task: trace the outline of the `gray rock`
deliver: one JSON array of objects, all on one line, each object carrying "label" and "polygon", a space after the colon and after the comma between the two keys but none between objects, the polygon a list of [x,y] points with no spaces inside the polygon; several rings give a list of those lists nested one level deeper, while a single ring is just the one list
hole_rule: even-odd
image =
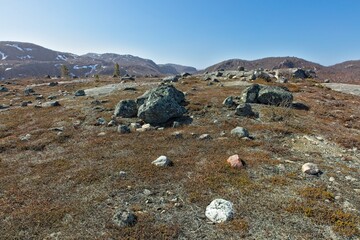
[{"label": "gray rock", "polygon": [[9,91],[8,88],[1,86],[0,87],[0,92],[8,92]]},{"label": "gray rock", "polygon": [[24,94],[25,96],[29,96],[31,94],[36,92],[30,87],[26,87],[24,90]]},{"label": "gray rock", "polygon": [[241,101],[245,103],[257,103],[257,100],[260,89],[260,85],[256,84],[254,84],[248,87],[242,92],[241,97]]},{"label": "gray rock", "polygon": [[281,106],[288,106],[292,103],[293,97],[292,93],[288,91],[283,88],[274,86],[261,86],[259,91],[258,93],[257,102],[263,104]]},{"label": "gray rock", "polygon": [[212,222],[216,223],[220,223],[228,221],[232,219],[234,215],[234,213],[233,204],[229,201],[222,199],[215,199],[206,207],[205,216]]},{"label": "gray rock", "polygon": [[133,81],[136,79],[132,76],[124,76],[120,78],[122,79],[120,80],[125,81]]},{"label": "gray rock", "polygon": [[280,83],[287,83],[288,81],[288,79],[284,77],[279,77],[277,81],[275,82]]},{"label": "gray rock", "polygon": [[130,133],[131,132],[129,127],[126,125],[119,125],[117,131],[122,134]]},{"label": "gray rock", "polygon": [[39,95],[35,97],[35,100],[40,100],[44,99],[44,96],[43,95]]},{"label": "gray rock", "polygon": [[169,76],[162,79],[163,82],[166,83],[178,82],[179,78],[179,76],[177,75],[173,75],[175,76]]},{"label": "gray rock", "polygon": [[181,117],[187,111],[181,104],[185,99],[184,94],[172,86],[162,85],[145,93],[142,97],[138,98],[138,103],[143,102],[140,106],[138,110],[138,117],[142,119],[146,122],[155,125],[167,122],[170,118]]},{"label": "gray rock", "polygon": [[235,103],[232,96],[227,97],[225,100],[224,100],[222,104],[227,107],[230,108],[236,105],[235,104]]},{"label": "gray rock", "polygon": [[182,74],[181,72],[181,77],[186,77],[191,76],[191,74],[187,72],[183,72]]},{"label": "gray rock", "polygon": [[57,101],[49,101],[51,102],[46,102],[41,105],[44,107],[52,107],[61,106],[61,104]]},{"label": "gray rock", "polygon": [[238,105],[235,110],[235,114],[242,117],[252,117],[258,115],[254,112],[253,111],[251,105],[247,103],[242,103]]},{"label": "gray rock", "polygon": [[310,107],[303,103],[298,102],[294,102],[291,104],[291,108],[293,108],[299,110],[303,110],[307,111],[311,108]]},{"label": "gray rock", "polygon": [[8,105],[4,105],[0,104],[0,109],[6,109],[10,107]]},{"label": "gray rock", "polygon": [[181,126],[181,123],[177,121],[174,121],[173,124],[173,128],[177,128]]},{"label": "gray rock", "polygon": [[57,97],[58,96],[51,95],[47,97],[47,99],[52,100],[56,99]]},{"label": "gray rock", "polygon": [[134,117],[136,116],[138,111],[136,102],[133,100],[121,100],[116,106],[115,108],[114,115],[117,116],[128,118]]},{"label": "gray rock", "polygon": [[271,76],[267,73],[262,70],[256,70],[254,73],[255,77],[258,78],[263,79],[267,81],[270,81],[271,80]]},{"label": "gray rock", "polygon": [[75,96],[85,96],[86,95],[84,90],[78,90],[75,92]]},{"label": "gray rock", "polygon": [[58,82],[51,82],[47,85],[50,86],[57,86],[58,84]]},{"label": "gray rock", "polygon": [[110,120],[108,124],[107,125],[108,127],[112,127],[117,125],[117,122],[114,120]]},{"label": "gray rock", "polygon": [[166,157],[166,156],[163,155],[161,156],[152,162],[153,165],[161,167],[172,166],[173,164],[171,160]]},{"label": "gray rock", "polygon": [[303,79],[308,78],[310,77],[309,73],[306,71],[302,69],[298,68],[299,69],[294,69],[292,73],[292,77],[295,78]]},{"label": "gray rock", "polygon": [[240,138],[249,137],[249,132],[247,131],[248,130],[242,127],[237,127],[233,129],[232,129],[230,133],[232,133],[230,134]]},{"label": "gray rock", "polygon": [[134,226],[137,222],[137,217],[133,213],[128,211],[121,210],[117,212],[116,212],[112,219],[114,223],[115,224],[120,227],[129,227]]},{"label": "gray rock", "polygon": [[98,118],[95,125],[99,125],[97,126],[101,125],[105,125],[107,123],[105,119],[103,118]]},{"label": "gray rock", "polygon": [[25,102],[22,102],[20,106],[23,107],[27,107],[28,106],[28,102],[27,101],[23,101]]}]

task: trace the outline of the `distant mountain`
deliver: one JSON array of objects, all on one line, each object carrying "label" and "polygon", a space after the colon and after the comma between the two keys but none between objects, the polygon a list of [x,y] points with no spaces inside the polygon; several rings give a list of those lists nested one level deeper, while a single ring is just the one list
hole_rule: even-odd
[{"label": "distant mountain", "polygon": [[239,67],[243,67],[250,70],[260,68],[268,69],[291,68],[309,68],[318,70],[323,68],[324,66],[316,63],[310,62],[300,58],[292,57],[270,57],[262,59],[252,60],[253,61],[238,59],[232,59],[221,62],[211,66],[205,69],[205,71],[215,71],[221,69],[231,70],[235,70],[239,68]]},{"label": "distant mountain", "polygon": [[348,61],[331,66],[324,69],[321,74],[323,79],[329,79],[333,82],[351,83],[355,83],[360,84],[360,60],[355,60],[357,61]]},{"label": "distant mountain", "polygon": [[191,74],[197,72],[197,69],[193,67],[185,66],[174,64],[159,64],[159,66],[161,70],[161,72],[168,74],[176,74],[180,73],[187,72]]},{"label": "distant mountain", "polygon": [[[13,42],[5,41],[7,42],[0,42],[0,79],[31,77],[41,77],[45,75],[57,76],[60,75],[60,69],[63,64],[69,68],[71,74],[82,77],[87,75],[100,74],[109,75],[113,74],[115,63],[119,63],[122,75],[126,73],[138,76],[151,75],[180,74],[185,68],[195,72],[195,68],[180,65],[170,64],[169,68],[165,68],[166,65],[159,65],[151,60],[129,55],[122,55],[111,53],[100,54],[90,53],[80,56],[70,53],[60,52],[51,50],[31,43]],[[171,66],[171,71],[168,70]]]},{"label": "distant mountain", "polygon": [[326,67],[316,63],[305,60],[300,58],[292,57],[270,57],[261,59],[249,61],[249,60],[236,59],[232,59],[220,62],[209,67],[200,72],[209,72],[216,71],[221,69],[228,70],[236,70],[240,67],[243,67],[249,70],[260,68],[268,69],[297,68],[312,69],[316,71],[317,75],[321,80],[330,79],[330,81],[334,82],[351,83],[360,84],[360,61],[349,61]]}]

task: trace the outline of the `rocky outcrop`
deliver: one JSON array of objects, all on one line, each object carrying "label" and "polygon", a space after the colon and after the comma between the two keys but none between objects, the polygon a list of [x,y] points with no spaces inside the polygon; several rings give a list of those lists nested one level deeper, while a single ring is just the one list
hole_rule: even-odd
[{"label": "rocky outcrop", "polygon": [[290,92],[285,88],[274,86],[266,86],[262,85],[254,84],[243,91],[241,95],[241,100],[245,103],[257,103],[270,105],[283,106],[288,106],[292,103],[293,99],[293,96],[291,92]]}]

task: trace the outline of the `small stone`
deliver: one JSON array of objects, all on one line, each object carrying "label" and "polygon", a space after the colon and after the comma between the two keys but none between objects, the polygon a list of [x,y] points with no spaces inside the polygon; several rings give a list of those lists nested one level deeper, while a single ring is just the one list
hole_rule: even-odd
[{"label": "small stone", "polygon": [[103,118],[98,118],[95,125],[100,126],[101,125],[105,125],[107,123],[105,119]]},{"label": "small stone", "polygon": [[137,129],[141,128],[141,124],[139,123],[130,123],[130,128],[133,129]]},{"label": "small stone", "polygon": [[353,182],[357,180],[356,178],[352,178],[354,177],[347,175],[349,176],[345,176],[345,179],[349,181]]},{"label": "small stone", "polygon": [[233,155],[228,158],[227,161],[230,165],[231,167],[236,168],[243,168],[245,167],[245,163],[239,158],[239,155],[235,154],[237,155]]},{"label": "small stone", "polygon": [[119,174],[120,177],[124,177],[128,174],[124,171],[120,171]]},{"label": "small stone", "polygon": [[163,155],[161,156],[152,162],[153,165],[161,167],[172,166],[173,164],[171,160],[166,157],[166,156]]},{"label": "small stone", "polygon": [[317,175],[321,173],[321,172],[316,164],[312,163],[305,163],[302,167],[302,172],[310,175]]},{"label": "small stone", "polygon": [[235,104],[235,103],[232,96],[227,97],[225,100],[224,100],[222,104],[227,107],[230,108],[236,105]]},{"label": "small stone", "polygon": [[101,132],[96,136],[105,136],[107,134],[105,132]]},{"label": "small stone", "polygon": [[114,120],[110,120],[112,121],[108,121],[110,122],[106,125],[109,127],[111,127],[116,126],[117,122]]},{"label": "small stone", "polygon": [[52,107],[61,106],[61,104],[57,101],[53,101],[49,102],[45,102],[43,105],[42,103],[42,106],[47,107]]},{"label": "small stone", "polygon": [[137,222],[137,217],[132,213],[128,211],[118,211],[113,217],[113,221],[117,226],[122,227],[129,227],[134,226]]},{"label": "small stone", "polygon": [[117,131],[122,134],[130,133],[131,132],[129,127],[126,125],[119,125]]},{"label": "small stone", "polygon": [[85,96],[86,95],[84,90],[78,90],[75,92],[75,96]]},{"label": "small stone", "polygon": [[233,205],[231,202],[223,199],[215,199],[206,207],[205,216],[212,222],[216,223],[220,223],[228,221],[232,219],[234,214]]},{"label": "small stone", "polygon": [[176,121],[174,121],[173,124],[173,128],[176,128],[181,126],[180,122]]},{"label": "small stone", "polygon": [[286,171],[285,165],[283,164],[279,164],[277,167],[279,171],[284,172]]},{"label": "small stone", "polygon": [[23,107],[24,107],[28,106],[28,102],[22,102],[20,106]]},{"label": "small stone", "polygon": [[147,196],[153,195],[152,194],[152,192],[150,190],[146,189],[144,189],[143,194]]},{"label": "small stone", "polygon": [[149,124],[144,124],[143,126],[142,124],[142,129],[146,130],[144,131],[149,131],[154,129],[154,127],[153,127]]},{"label": "small stone", "polygon": [[330,182],[334,182],[335,180],[335,178],[334,177],[330,177],[329,180]]},{"label": "small stone", "polygon": [[182,204],[177,202],[177,203],[174,204],[175,207],[180,208],[182,207]]},{"label": "small stone", "polygon": [[22,141],[26,141],[30,140],[31,136],[31,134],[28,134],[21,136],[18,138]]},{"label": "small stone", "polygon": [[237,115],[243,117],[251,117],[256,116],[256,113],[254,113],[250,104],[248,103],[242,103],[238,105],[235,110],[235,115]]},{"label": "small stone", "polygon": [[249,137],[249,133],[248,133],[247,129],[246,129],[242,127],[237,127],[231,130],[231,135],[233,135],[240,138]]},{"label": "small stone", "polygon": [[180,139],[184,137],[183,136],[181,132],[177,131],[175,133],[174,131],[171,135],[175,137],[176,139]]},{"label": "small stone", "polygon": [[157,127],[156,130],[158,131],[162,131],[166,129],[163,127]]},{"label": "small stone", "polygon": [[335,196],[336,197],[333,199],[338,200],[342,197],[341,196],[337,196],[339,195]]},{"label": "small stone", "polygon": [[203,134],[199,136],[199,139],[202,140],[207,140],[211,139],[211,136],[208,134]]}]

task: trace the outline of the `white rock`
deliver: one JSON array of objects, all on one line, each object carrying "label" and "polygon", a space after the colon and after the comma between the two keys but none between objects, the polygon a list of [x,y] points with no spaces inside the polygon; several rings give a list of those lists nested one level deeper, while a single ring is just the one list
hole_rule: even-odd
[{"label": "white rock", "polygon": [[335,178],[334,177],[330,177],[329,180],[330,182],[334,182],[335,180]]},{"label": "white rock", "polygon": [[234,135],[240,138],[247,137],[249,137],[249,132],[247,131],[248,130],[242,127],[237,127],[231,130],[231,135]]},{"label": "white rock", "polygon": [[201,135],[200,135],[199,139],[202,140],[211,139],[211,136],[208,134],[203,134]]},{"label": "white rock", "polygon": [[156,165],[157,166],[163,167],[166,166],[170,166],[172,165],[172,161],[165,156],[163,155],[161,156],[152,162],[152,164]]},{"label": "white rock", "polygon": [[302,172],[310,175],[316,175],[320,173],[320,171],[317,165],[313,163],[305,163],[302,167]]},{"label": "white rock", "polygon": [[234,214],[233,205],[231,202],[223,199],[215,199],[206,207],[205,216],[211,221],[215,223],[220,223],[231,220],[232,219]]},{"label": "white rock", "polygon": [[21,136],[18,138],[22,141],[26,141],[30,140],[31,136],[31,134],[28,134]]}]

